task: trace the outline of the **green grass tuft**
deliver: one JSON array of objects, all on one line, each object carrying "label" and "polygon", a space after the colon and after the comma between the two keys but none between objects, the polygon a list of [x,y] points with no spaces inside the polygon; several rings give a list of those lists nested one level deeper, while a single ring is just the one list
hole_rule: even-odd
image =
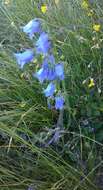
[{"label": "green grass tuft", "polygon": [[[46,14],[42,14],[39,7],[43,2],[36,0],[10,0],[9,4],[5,6],[5,1],[0,1],[0,140],[0,190],[26,190],[31,186],[33,190],[83,190],[98,190],[103,188],[102,178],[103,162],[103,157],[102,153],[103,149],[103,77],[103,56],[102,52],[103,48],[103,14],[101,1],[89,1],[89,9],[83,9],[81,0],[71,0],[73,1],[59,0],[57,5],[54,0],[43,1],[49,6]],[[48,109],[46,100],[43,94],[41,85],[32,77],[31,73],[36,70],[38,63],[29,64],[22,72],[18,67],[14,57],[13,53],[24,48],[32,47],[33,45],[26,35],[20,31],[20,26],[24,25],[32,19],[38,17],[42,20],[43,29],[48,32],[53,43],[53,51],[57,61],[62,60],[65,66],[65,79],[63,87],[66,99],[65,109],[63,115],[63,134],[58,143],[47,147],[43,146],[52,136],[51,130],[57,123],[59,115],[57,111]],[[99,32],[93,31],[93,25],[99,23],[101,27]],[[89,89],[90,78],[93,78],[95,85]],[[93,15],[88,17],[89,10],[93,10]]]}]

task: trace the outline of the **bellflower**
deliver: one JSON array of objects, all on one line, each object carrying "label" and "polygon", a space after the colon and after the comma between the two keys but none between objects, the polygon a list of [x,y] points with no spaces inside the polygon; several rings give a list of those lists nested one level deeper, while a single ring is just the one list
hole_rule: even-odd
[{"label": "bellflower", "polygon": [[54,80],[55,80],[56,76],[55,72],[55,68],[52,67],[48,69],[47,79],[51,81]]},{"label": "bellflower", "polygon": [[49,50],[51,47],[51,42],[50,41],[47,33],[43,32],[43,34],[42,32],[36,44],[36,47],[37,53],[43,54],[47,54]]},{"label": "bellflower", "polygon": [[53,55],[52,54],[50,55],[44,59],[43,63],[43,67],[45,67],[45,68],[49,65],[53,66],[54,64],[55,66],[55,59]]},{"label": "bellflower", "polygon": [[44,59],[43,64],[45,66],[49,65],[47,64],[55,65],[55,59],[53,55],[54,54],[51,54],[49,55]]},{"label": "bellflower", "polygon": [[54,84],[51,82],[44,91],[45,96],[48,97],[52,97],[55,91],[55,84]]},{"label": "bellflower", "polygon": [[21,70],[25,64],[32,61],[34,57],[34,54],[32,50],[30,49],[25,50],[24,52],[20,53],[15,53],[14,56],[16,57],[19,67],[20,65]]},{"label": "bellflower", "polygon": [[28,24],[23,27],[22,28],[23,32],[24,32],[28,35],[30,39],[32,39],[35,33],[40,33],[41,31],[41,24],[39,20],[40,19],[35,19],[31,20]]},{"label": "bellflower", "polygon": [[64,97],[62,96],[59,96],[55,97],[55,108],[61,110],[63,109],[64,103]]},{"label": "bellflower", "polygon": [[47,77],[47,73],[45,69],[43,68],[42,68],[34,75],[42,84]]},{"label": "bellflower", "polygon": [[52,54],[48,56],[48,62],[54,65],[55,63],[55,59],[53,54]]},{"label": "bellflower", "polygon": [[62,63],[58,63],[55,67],[56,76],[61,80],[65,79],[64,78],[64,68]]},{"label": "bellflower", "polygon": [[34,75],[37,79],[38,77],[38,79],[42,84],[44,81],[45,80],[50,80],[50,81],[55,79],[55,76],[56,78],[54,63],[55,65],[55,60],[53,55],[49,55],[48,57],[44,59],[42,66],[42,68]]},{"label": "bellflower", "polygon": [[54,80],[56,78],[55,67],[55,59],[53,55],[49,55],[49,57],[45,59],[43,63],[43,67],[46,72],[46,76],[47,78],[45,79],[52,81],[50,80]]},{"label": "bellflower", "polygon": [[47,79],[48,67],[48,63],[47,62],[43,62],[42,68],[34,75],[39,81],[39,82],[43,83],[45,79],[46,80]]}]

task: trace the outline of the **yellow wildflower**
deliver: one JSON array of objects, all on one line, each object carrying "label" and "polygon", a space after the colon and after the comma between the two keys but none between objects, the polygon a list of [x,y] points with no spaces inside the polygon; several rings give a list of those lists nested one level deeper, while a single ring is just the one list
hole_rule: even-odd
[{"label": "yellow wildflower", "polygon": [[92,78],[90,78],[90,83],[88,85],[89,89],[90,88],[95,86],[94,79]]},{"label": "yellow wildflower", "polygon": [[41,11],[44,15],[47,11],[47,5],[42,5],[41,7]]},{"label": "yellow wildflower", "polygon": [[87,1],[85,0],[81,3],[83,4],[81,5],[83,9],[88,9],[89,7],[89,5]]},{"label": "yellow wildflower", "polygon": [[97,32],[99,32],[101,28],[101,25],[99,24],[94,24],[93,26],[93,30]]},{"label": "yellow wildflower", "polygon": [[89,10],[87,15],[90,17],[92,17],[94,13],[92,9],[90,11]]}]

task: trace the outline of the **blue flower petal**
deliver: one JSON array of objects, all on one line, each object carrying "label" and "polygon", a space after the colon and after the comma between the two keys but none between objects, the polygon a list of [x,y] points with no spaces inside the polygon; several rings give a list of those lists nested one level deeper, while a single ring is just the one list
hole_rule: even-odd
[{"label": "blue flower petal", "polygon": [[64,105],[64,97],[62,96],[59,96],[55,97],[55,108],[61,110],[63,109]]},{"label": "blue flower petal", "polygon": [[51,47],[51,42],[50,41],[47,33],[43,32],[43,34],[42,32],[36,44],[36,47],[37,53],[43,54],[47,54]]},{"label": "blue flower petal", "polygon": [[50,55],[44,59],[43,63],[43,67],[46,68],[49,66],[47,65],[55,66],[55,59],[53,55],[52,54]]},{"label": "blue flower petal", "polygon": [[55,89],[55,84],[54,84],[51,82],[44,91],[45,96],[48,97],[52,97],[54,93],[56,88]]},{"label": "blue flower petal", "polygon": [[43,63],[43,67],[46,72],[46,78],[47,76],[46,80],[50,80],[50,81],[55,79],[56,78],[55,67],[55,59],[53,55],[49,55],[48,57],[44,59]]},{"label": "blue flower petal", "polygon": [[53,65],[55,65],[55,59],[53,54],[52,54],[48,56],[48,62],[52,64]]},{"label": "blue flower petal", "polygon": [[51,81],[56,79],[56,75],[55,70],[54,68],[49,68],[48,72],[47,79]]},{"label": "blue flower petal", "polygon": [[37,78],[42,84],[47,77],[47,73],[46,70],[43,69],[45,68],[41,68],[35,75],[36,79]]},{"label": "blue flower petal", "polygon": [[65,79],[64,78],[64,67],[62,63],[58,63],[55,67],[56,76],[61,80]]},{"label": "blue flower petal", "polygon": [[27,50],[24,51],[26,52],[19,53],[15,53],[14,56],[16,57],[19,67],[20,65],[21,70],[25,64],[32,61],[34,58],[34,53],[31,49],[27,49]]},{"label": "blue flower petal", "polygon": [[40,33],[41,31],[41,24],[39,20],[40,19],[35,19],[31,20],[28,24],[23,27],[22,28],[23,32],[25,32],[30,38],[31,39],[32,39],[35,33]]}]

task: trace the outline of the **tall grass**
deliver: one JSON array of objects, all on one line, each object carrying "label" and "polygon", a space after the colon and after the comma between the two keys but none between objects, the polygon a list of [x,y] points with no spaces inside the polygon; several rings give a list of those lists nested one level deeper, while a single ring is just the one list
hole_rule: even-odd
[{"label": "tall grass", "polygon": [[[102,189],[101,175],[102,171],[102,145],[103,137],[102,133],[103,129],[103,98],[102,94],[103,84],[103,72],[102,59],[103,61],[102,48],[103,43],[102,24],[103,12],[101,6],[101,1],[90,2],[90,8],[95,12],[95,16],[88,17],[88,11],[81,7],[82,1],[78,0],[66,1],[60,0],[57,5],[54,0],[42,1],[48,5],[48,11],[43,15],[40,10],[41,1],[27,0],[11,0],[9,4],[5,6],[5,1],[0,1],[0,68],[0,134],[1,138],[0,143],[0,186],[1,190],[25,190],[29,188],[41,190],[69,190]],[[63,132],[62,136],[57,144],[53,143],[45,148],[44,144],[48,142],[52,136],[52,130],[57,123],[59,115],[57,111],[47,109],[46,100],[41,92],[42,90],[40,84],[36,80],[31,77],[31,71],[36,69],[38,63],[33,63],[20,72],[12,53],[24,48],[33,46],[26,36],[20,30],[20,26],[24,25],[30,20],[36,17],[41,18],[44,30],[48,32],[52,40],[55,57],[65,63],[65,77],[64,88],[66,99],[66,103],[63,118]],[[93,32],[93,25],[96,23],[100,23],[101,28],[100,32]],[[88,87],[90,78],[94,78],[95,86],[91,88]]]}]

